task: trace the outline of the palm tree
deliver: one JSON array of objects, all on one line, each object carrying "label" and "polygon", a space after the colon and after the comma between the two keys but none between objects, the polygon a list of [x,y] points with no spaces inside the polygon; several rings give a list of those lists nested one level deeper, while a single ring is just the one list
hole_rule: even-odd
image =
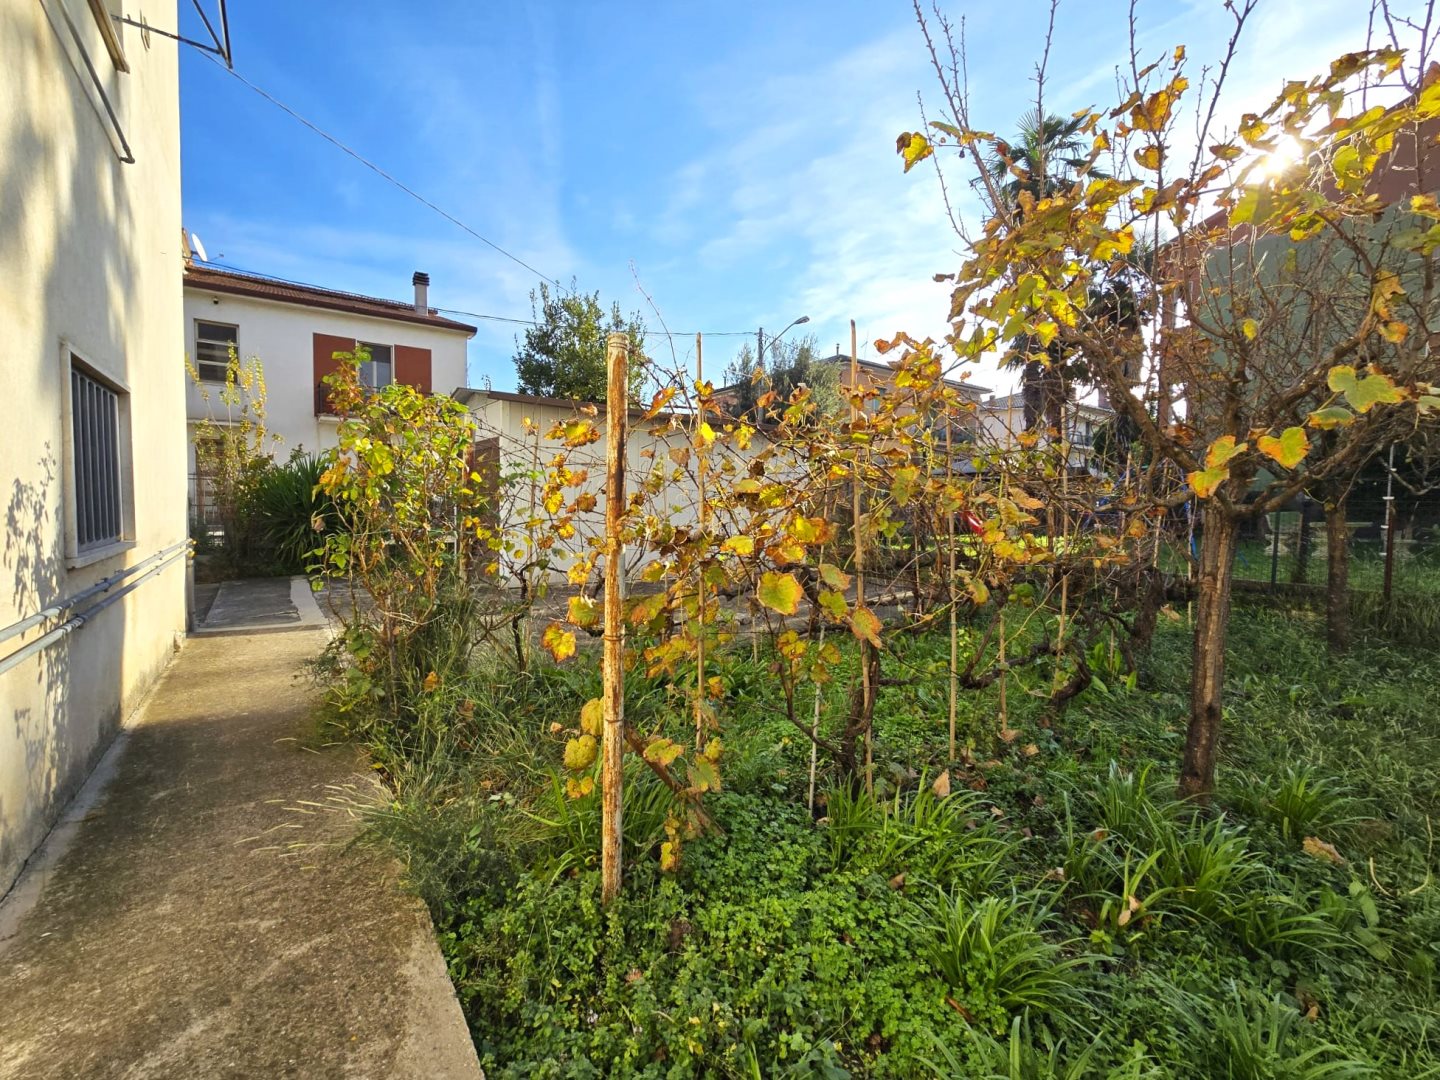
[{"label": "palm tree", "polygon": [[1096,171],[1089,161],[1085,144],[1080,134],[1085,117],[1065,118],[1055,115],[1042,116],[1036,109],[1021,116],[1018,134],[1009,142],[999,140],[988,164],[989,170],[1008,209],[1016,210],[1020,194],[1025,191],[1038,199],[1070,186],[1081,173],[1102,179],[1106,175]]},{"label": "palm tree", "polygon": [[[1021,195],[1026,193],[1037,200],[1069,188],[1081,175],[1102,180],[1108,175],[1094,168],[1081,132],[1085,117],[1066,118],[1051,114],[1043,116],[1037,108],[1021,116],[1018,134],[1009,142],[999,139],[987,167],[1004,206],[995,208],[1018,219],[1022,216]],[[1022,339],[1016,352],[1023,357],[1022,392],[1026,429],[1062,426],[1063,404],[1073,396],[1069,363],[1058,340],[1042,351],[1033,340]]]}]

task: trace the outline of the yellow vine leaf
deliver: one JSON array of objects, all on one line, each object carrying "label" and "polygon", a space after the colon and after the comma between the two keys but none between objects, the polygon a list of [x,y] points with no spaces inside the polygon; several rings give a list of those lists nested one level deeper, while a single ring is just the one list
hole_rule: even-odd
[{"label": "yellow vine leaf", "polygon": [[783,615],[792,615],[796,613],[803,595],[803,588],[793,575],[788,573],[767,572],[762,575],[756,591],[757,600],[763,605]]},{"label": "yellow vine leaf", "polygon": [[1143,168],[1150,170],[1158,170],[1162,161],[1163,151],[1161,146],[1157,144],[1150,144],[1137,149],[1134,154],[1135,161]]},{"label": "yellow vine leaf", "polygon": [[1363,414],[1378,403],[1394,404],[1406,399],[1406,391],[1387,376],[1378,372],[1360,376],[1352,365],[1340,365],[1331,369],[1327,378],[1327,384],[1332,391],[1343,394],[1349,404],[1355,411]]},{"label": "yellow vine leaf", "polygon": [[1346,408],[1339,406],[1331,406],[1310,413],[1307,419],[1307,424],[1319,430],[1332,430],[1336,428],[1346,426],[1354,422],[1355,416]]},{"label": "yellow vine leaf", "polygon": [[1263,434],[1257,441],[1257,449],[1287,469],[1293,469],[1304,459],[1310,448],[1304,428],[1296,426],[1286,428],[1278,438]]},{"label": "yellow vine leaf", "polygon": [[861,606],[855,609],[851,616],[851,628],[856,637],[878,648],[883,647],[880,637],[881,623],[877,616],[868,608]]},{"label": "yellow vine leaf", "polygon": [[1193,471],[1188,474],[1188,481],[1197,496],[1203,499],[1210,497],[1229,476],[1228,466],[1219,467]]},{"label": "yellow vine leaf", "polygon": [[907,173],[918,163],[933,154],[933,148],[927,138],[921,132],[903,132],[897,139],[896,148],[898,153],[903,157],[904,163],[903,170]]},{"label": "yellow vine leaf", "polygon": [[753,554],[755,549],[755,540],[749,535],[736,535],[726,538],[721,545],[721,551],[741,556],[749,556]]},{"label": "yellow vine leaf", "polygon": [[575,654],[576,650],[576,639],[573,633],[564,629],[558,622],[551,622],[542,633],[541,643],[557,662],[562,662]]},{"label": "yellow vine leaf", "polygon": [[603,701],[599,698],[591,698],[583,705],[580,714],[580,727],[582,732],[598,738],[601,734],[603,729],[603,716],[604,712]]},{"label": "yellow vine leaf", "polygon": [[567,740],[563,761],[564,767],[569,770],[578,772],[590,767],[597,757],[598,745],[596,737],[588,734],[581,734],[580,736]]},{"label": "yellow vine leaf", "polygon": [[575,595],[568,600],[567,620],[572,624],[584,628],[589,628],[598,624],[600,617],[600,609],[593,598],[582,595]]},{"label": "yellow vine leaf", "polygon": [[1248,443],[1243,442],[1237,443],[1235,437],[1231,435],[1225,435],[1216,440],[1207,451],[1205,462],[1207,469],[1215,469],[1224,465],[1248,447]]}]

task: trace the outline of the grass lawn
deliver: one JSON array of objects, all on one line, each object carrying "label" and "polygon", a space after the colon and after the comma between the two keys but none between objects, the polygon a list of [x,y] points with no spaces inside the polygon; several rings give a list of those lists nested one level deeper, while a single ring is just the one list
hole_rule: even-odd
[{"label": "grass lawn", "polygon": [[[566,732],[599,680],[589,656],[523,675],[487,670],[470,685],[437,689],[430,721],[403,744],[360,730],[395,789],[394,802],[369,812],[368,839],[393,846],[430,909],[488,1076],[848,1076],[1257,1078],[1440,1077],[1440,891],[1433,834],[1440,814],[1440,687],[1434,650],[1365,643],[1341,662],[1326,657],[1316,616],[1266,603],[1234,614],[1223,761],[1215,814],[1200,817],[1171,799],[1186,707],[1189,636],[1180,616],[1165,619],[1134,689],[1111,670],[1052,727],[1040,726],[1040,700],[1012,677],[1003,733],[994,688],[962,698],[961,726],[971,764],[948,771],[951,795],[938,799],[931,786],[946,767],[946,639],[916,638],[888,658],[877,709],[875,798],[834,785],[823,756],[815,821],[806,808],[810,746],[783,717],[774,677],[745,650],[721,656],[724,791],[705,801],[721,829],[686,843],[678,873],[658,870],[669,794],[633,761],[626,793],[627,881],[622,899],[600,908],[597,797],[567,800],[557,775]],[[641,730],[685,709],[672,685],[632,679],[626,709]],[[836,723],[849,679],[842,669],[823,710]]]}]

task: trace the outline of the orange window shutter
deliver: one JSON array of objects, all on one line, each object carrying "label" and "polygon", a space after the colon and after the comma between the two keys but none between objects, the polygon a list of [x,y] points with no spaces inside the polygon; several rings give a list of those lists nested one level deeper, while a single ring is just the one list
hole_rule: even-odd
[{"label": "orange window shutter", "polygon": [[355,339],[316,333],[313,336],[313,380],[315,391],[315,411],[317,415],[333,413],[328,397],[328,389],[323,382],[324,378],[338,370],[340,363],[333,357],[337,353],[353,354],[355,347]]},{"label": "orange window shutter", "polygon": [[432,394],[432,373],[431,350],[397,344],[394,348],[395,376],[396,382],[414,387],[424,394]]}]

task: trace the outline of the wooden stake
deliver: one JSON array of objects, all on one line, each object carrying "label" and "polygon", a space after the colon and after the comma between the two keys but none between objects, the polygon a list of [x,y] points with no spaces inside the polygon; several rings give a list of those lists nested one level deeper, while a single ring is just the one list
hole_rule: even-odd
[{"label": "wooden stake", "polygon": [[[705,421],[703,362],[703,339],[701,334],[696,333],[697,418],[695,446],[697,458],[698,518],[701,537],[707,537],[708,508],[706,500],[707,458],[704,440],[698,437],[700,427]],[[706,701],[705,666],[705,602],[704,559],[697,565],[697,675],[695,717],[695,745],[697,750],[704,748],[704,712]]]},{"label": "wooden stake", "polygon": [[[950,648],[949,669],[948,732],[949,762],[953,765],[956,759],[956,733],[958,682],[958,633],[957,618],[955,513],[952,507],[947,513],[948,555],[948,583]],[[945,436],[947,499],[953,482],[952,432],[953,418],[947,406]]]},{"label": "wooden stake", "polygon": [[625,496],[626,424],[628,419],[627,368],[629,339],[626,333],[610,333],[607,343],[607,411],[604,624],[603,646],[602,821],[602,903],[607,904],[619,893],[622,877],[622,786],[624,743],[624,688],[623,551],[622,530]]},{"label": "wooden stake", "polygon": [[[862,475],[858,443],[852,478],[852,524],[854,541],[857,601],[857,609],[865,607],[865,578],[864,541],[862,527]],[[867,793],[873,793],[873,744],[872,733],[873,719],[872,688],[870,684],[870,651],[872,646],[863,639],[860,643],[860,661],[862,685],[862,706],[865,719],[865,779]],[[858,349],[856,325],[853,318],[850,322],[851,354],[850,382],[852,396],[859,391]],[[852,402],[851,409],[852,426],[858,421],[858,411]]]}]

